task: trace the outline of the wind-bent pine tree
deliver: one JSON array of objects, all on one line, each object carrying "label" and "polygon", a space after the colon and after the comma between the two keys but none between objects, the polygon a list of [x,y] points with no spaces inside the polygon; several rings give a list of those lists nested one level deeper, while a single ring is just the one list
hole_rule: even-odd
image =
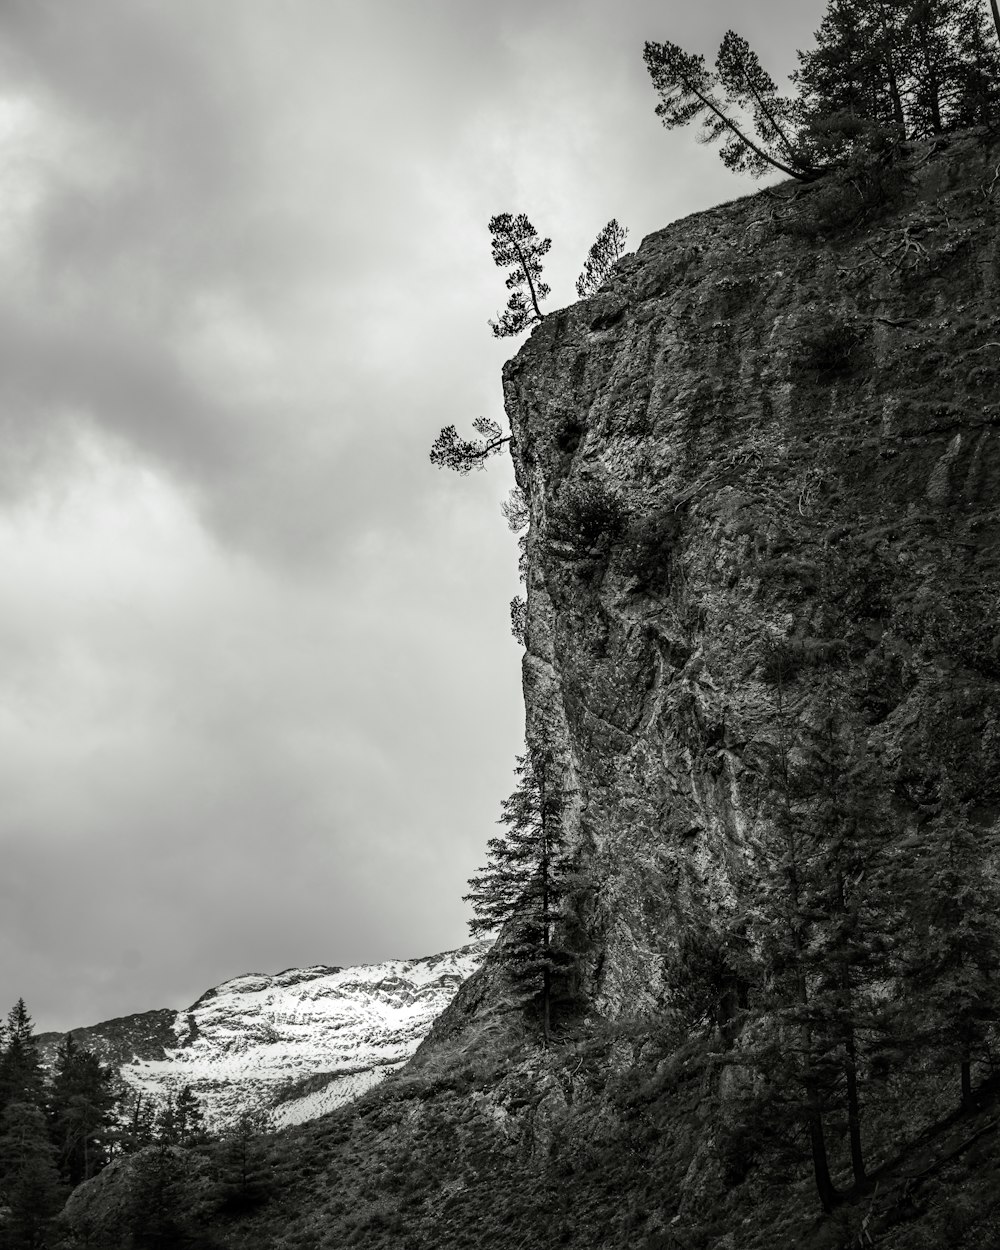
[{"label": "wind-bent pine tree", "polygon": [[540,239],[535,228],[525,214],[501,213],[490,219],[488,228],[492,237],[493,262],[500,268],[510,268],[504,284],[511,293],[505,310],[495,321],[488,322],[495,337],[516,336],[529,326],[544,319],[540,304],[550,294],[550,287],[541,280],[542,270],[541,260],[551,248],[551,238]]},{"label": "wind-bent pine tree", "polygon": [[566,894],[570,862],[561,828],[562,794],[553,778],[554,764],[548,755],[535,762],[525,754],[516,758],[517,787],[503,803],[500,824],[506,826],[506,833],[487,842],[488,864],[470,879],[470,893],[462,897],[472,904],[473,916],[468,925],[473,936],[502,930],[502,956],[512,969],[514,982],[532,998],[538,999],[541,1008],[543,1043],[547,1046],[551,1036],[551,1007],[555,978],[569,963],[569,955],[557,942],[555,929]]},{"label": "wind-bent pine tree", "polygon": [[511,435],[503,436],[501,427],[489,418],[479,417],[473,424],[473,428],[480,437],[470,440],[461,438],[454,425],[444,426],[432,445],[430,453],[430,462],[438,468],[449,468],[463,475],[474,469],[483,469],[488,458],[500,453],[503,447],[511,441]]},{"label": "wind-bent pine tree", "polygon": [[576,292],[582,299],[596,293],[606,281],[614,265],[624,253],[624,246],[628,232],[614,217],[603,228],[590,248],[582,271],[576,282]]},{"label": "wind-bent pine tree", "polygon": [[[723,40],[715,73],[707,68],[704,56],[689,54],[673,42],[645,43],[644,60],[656,91],[661,97],[655,111],[666,128],[675,129],[700,119],[703,126],[701,142],[721,144],[720,154],[725,165],[736,172],[747,172],[758,177],[773,168],[805,183],[814,180],[823,171],[808,160],[791,139],[791,105],[777,95],[776,88],[745,41],[729,31]],[[752,118],[763,128],[752,138],[738,111],[744,102],[749,102]],[[720,99],[719,88],[726,94]]]}]

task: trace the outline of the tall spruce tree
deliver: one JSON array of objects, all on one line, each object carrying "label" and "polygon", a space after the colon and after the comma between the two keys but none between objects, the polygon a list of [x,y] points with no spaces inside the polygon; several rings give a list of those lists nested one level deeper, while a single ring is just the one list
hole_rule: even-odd
[{"label": "tall spruce tree", "polygon": [[60,1185],[52,1147],[41,1108],[34,1101],[12,1101],[6,1107],[0,1121],[0,1203],[5,1209],[0,1226],[0,1242],[5,1250],[40,1250],[48,1244],[47,1236],[52,1220],[62,1205],[64,1194]]},{"label": "tall spruce tree", "polygon": [[864,749],[865,737],[846,690],[832,680],[818,702],[794,697],[779,654],[771,662],[777,677],[773,718],[768,737],[753,751],[763,794],[756,880],[749,916],[750,934],[764,973],[754,1003],[763,1027],[756,1063],[785,1112],[802,1123],[808,1134],[815,1182],[822,1206],[829,1211],[837,1197],[832,1175],[831,1130],[826,1118],[846,1122],[846,1153],[856,1185],[865,1184],[866,1170],[863,1145],[864,1083],[874,1053],[884,1050],[890,1039],[888,1018],[881,999],[891,963],[885,935],[895,921],[894,891],[886,887],[891,875],[894,836],[879,762]]},{"label": "tall spruce tree", "polygon": [[33,1023],[23,998],[19,998],[8,1014],[6,1030],[6,1039],[0,1059],[0,1111],[12,1102],[26,1102],[40,1107],[44,1100],[44,1079],[33,1028]]},{"label": "tall spruce tree", "polygon": [[114,1113],[116,1101],[111,1070],[103,1065],[92,1051],[79,1048],[70,1032],[58,1048],[49,1096],[49,1125],[62,1179],[74,1186],[96,1174],[109,1162],[112,1143],[116,1135]]},{"label": "tall spruce tree", "polygon": [[472,904],[473,916],[468,925],[473,936],[501,930],[501,954],[511,968],[513,981],[541,1006],[543,1042],[547,1045],[551,1037],[553,992],[558,978],[565,973],[571,957],[557,937],[556,929],[566,895],[571,865],[562,830],[563,793],[556,778],[556,768],[550,755],[534,760],[525,754],[516,758],[515,774],[519,782],[511,795],[503,801],[500,822],[507,832],[487,842],[488,864],[469,880],[471,891],[463,898]]},{"label": "tall spruce tree", "polygon": [[235,1213],[252,1209],[266,1199],[270,1188],[269,1176],[265,1165],[264,1136],[272,1130],[272,1123],[266,1111],[243,1112],[223,1133],[218,1157],[220,1170],[219,1197],[226,1210]]}]

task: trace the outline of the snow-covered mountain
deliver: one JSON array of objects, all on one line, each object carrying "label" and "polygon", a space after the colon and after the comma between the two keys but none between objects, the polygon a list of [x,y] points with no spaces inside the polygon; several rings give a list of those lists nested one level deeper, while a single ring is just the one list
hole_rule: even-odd
[{"label": "snow-covered mountain", "polygon": [[[272,974],[244,974],[208,990],[185,1012],[149,1012],[74,1031],[75,1040],[118,1068],[124,1082],[132,1089],[159,1102],[188,1084],[201,1100],[210,1124],[219,1128],[245,1110],[267,1109],[277,1126],[303,1122],[355,1098],[409,1058],[461,984],[480,965],[491,944],[487,940],[431,957],[344,968],[319,965]],[[43,1058],[51,1061],[62,1034],[40,1035]]]}]

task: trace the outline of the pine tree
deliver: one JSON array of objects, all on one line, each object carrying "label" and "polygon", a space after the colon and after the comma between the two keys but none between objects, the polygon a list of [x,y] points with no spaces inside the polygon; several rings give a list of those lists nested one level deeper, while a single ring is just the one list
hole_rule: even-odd
[{"label": "pine tree", "polygon": [[125,1096],[123,1107],[123,1122],[118,1131],[118,1139],[122,1154],[135,1154],[155,1141],[157,1115],[154,1103],[140,1092]]},{"label": "pine tree", "polygon": [[492,456],[500,453],[504,445],[511,441],[510,435],[503,437],[501,427],[489,418],[479,417],[473,424],[473,428],[480,437],[470,440],[460,438],[454,425],[443,427],[431,448],[430,462],[437,467],[447,467],[463,475],[474,469],[485,469],[485,462]]},{"label": "pine tree", "polygon": [[980,0],[831,0],[812,49],[799,55],[800,69],[792,76],[800,91],[800,106],[806,140],[833,153],[849,150],[859,142],[864,146],[940,134],[960,126],[991,121],[1000,109],[1000,56],[990,40],[986,12]]},{"label": "pine tree", "polygon": [[186,1205],[185,1194],[187,1175],[184,1152],[175,1146],[160,1142],[141,1151],[130,1164],[130,1190],[127,1216],[134,1247],[138,1250],[170,1250],[190,1243],[185,1226]]},{"label": "pine tree", "polygon": [[6,1041],[0,1060],[0,1111],[12,1102],[27,1102],[41,1107],[44,1097],[44,1080],[33,1029],[33,1023],[22,997],[8,1013],[6,1032]]},{"label": "pine tree", "polygon": [[221,1173],[220,1180],[220,1197],[225,1207],[233,1213],[252,1209],[265,1199],[269,1190],[268,1176],[264,1164],[263,1136],[271,1131],[271,1122],[266,1112],[243,1112],[223,1133],[219,1157]]},{"label": "pine tree", "polygon": [[607,280],[614,265],[624,253],[624,247],[628,232],[614,217],[599,233],[595,242],[591,245],[582,271],[576,282],[576,292],[582,299],[595,294]]},{"label": "pine tree", "polygon": [[[721,143],[720,157],[729,169],[758,176],[775,169],[804,182],[812,181],[822,170],[814,165],[794,138],[791,103],[778,96],[775,85],[745,41],[730,31],[724,38],[714,74],[707,68],[704,56],[688,54],[675,43],[645,43],[644,59],[654,87],[662,99],[655,110],[666,128],[673,129],[700,119],[703,125],[702,143]],[[748,104],[757,130],[753,138],[738,112],[743,104]]]},{"label": "pine tree", "polygon": [[179,1092],[174,1106],[177,1144],[187,1147],[202,1141],[206,1138],[203,1112],[199,1101],[188,1084],[184,1085]]},{"label": "pine tree", "polygon": [[901,141],[907,131],[900,85],[901,74],[900,49],[903,11],[897,0],[832,0],[815,37],[815,47],[799,54],[800,68],[791,76],[799,91],[799,112],[803,120],[806,141],[833,157],[853,148],[859,142],[868,149],[885,142]]},{"label": "pine tree", "polygon": [[80,1049],[70,1032],[58,1049],[49,1098],[49,1121],[53,1142],[58,1152],[60,1176],[74,1186],[96,1174],[109,1161],[112,1142],[115,1136],[113,1111],[116,1103],[111,1070],[103,1066],[92,1052]]},{"label": "pine tree", "polygon": [[962,1104],[973,1106],[972,1063],[977,1058],[987,1058],[993,1029],[1000,1016],[1000,939],[995,922],[1000,910],[1000,887],[995,860],[997,848],[984,840],[984,833],[971,820],[969,803],[961,801],[953,782],[946,776],[939,782],[937,809],[932,819],[915,831],[902,848],[898,887],[907,907],[908,925],[899,956],[907,1031],[913,1042],[930,1048],[958,1069]]},{"label": "pine tree", "polygon": [[553,760],[547,756],[534,761],[525,755],[516,757],[517,788],[502,804],[501,824],[507,827],[503,835],[488,840],[488,865],[470,879],[471,892],[463,897],[472,904],[474,914],[468,925],[473,936],[501,929],[501,955],[510,967],[516,984],[531,997],[540,1000],[544,1044],[548,1044],[551,1034],[551,1006],[556,980],[565,972],[571,957],[556,938],[556,927],[567,892],[571,864],[561,827],[563,795],[557,787]]},{"label": "pine tree", "polygon": [[491,218],[488,228],[492,236],[492,251],[494,262],[499,268],[510,268],[504,284],[511,293],[506,309],[498,319],[489,323],[495,337],[505,337],[517,335],[530,325],[544,319],[539,305],[550,293],[550,287],[541,280],[542,269],[541,260],[551,248],[551,239],[540,239],[535,228],[524,214],[502,213]]},{"label": "pine tree", "polygon": [[63,1196],[43,1113],[32,1101],[11,1101],[4,1111],[0,1127],[0,1186],[6,1210],[0,1234],[4,1250],[41,1250],[47,1243],[46,1235],[52,1220],[62,1205]]},{"label": "pine tree", "polygon": [[794,707],[779,657],[773,660],[778,678],[771,740],[757,746],[758,767],[764,789],[755,894],[750,911],[750,931],[766,974],[755,1003],[772,1041],[761,1048],[756,1062],[780,1098],[782,1087],[792,1094],[785,1108],[804,1123],[809,1135],[814,1175],[821,1204],[828,1210],[836,1199],[825,1116],[836,1111],[846,1118],[848,1156],[856,1185],[863,1185],[866,1175],[863,1145],[864,1080],[873,1054],[883,1051],[891,1039],[879,989],[890,976],[886,935],[895,921],[894,891],[889,887],[895,834],[884,799],[886,787],[876,760],[864,750],[864,734],[845,690],[831,681],[818,705]]}]

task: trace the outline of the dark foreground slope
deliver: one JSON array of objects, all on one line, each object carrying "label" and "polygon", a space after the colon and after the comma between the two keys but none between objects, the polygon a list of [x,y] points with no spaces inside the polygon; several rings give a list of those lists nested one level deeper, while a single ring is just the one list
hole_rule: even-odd
[{"label": "dark foreground slope", "polygon": [[[630,1247],[744,1250],[799,1246],[992,1247],[1000,1242],[997,1106],[986,1068],[975,1065],[978,1101],[958,1113],[958,1065],[886,1056],[864,1130],[872,1185],[820,1216],[806,1151],[792,1133],[757,1139],[741,1117],[752,1038],[741,1032],[743,1000],[709,957],[691,959],[692,936],[721,931],[755,891],[772,776],[760,767],[779,697],[806,708],[832,678],[855,699],[854,736],[879,767],[894,827],[918,826],[933,805],[927,782],[948,769],[986,846],[999,814],[1000,568],[1000,141],[977,133],[913,155],[906,178],[866,205],[822,186],[791,202],[764,194],[693,217],[648,238],[600,295],[546,318],[504,372],[517,478],[530,504],[527,647],[524,671],[528,742],[556,761],[567,834],[581,865],[563,940],[577,955],[556,1007],[556,1044],[542,1052],[532,1020],[517,1009],[495,960],[467,982],[408,1068],[353,1106],[261,1145],[253,1201],[243,1210],[213,1198],[218,1156],[192,1163],[188,1204],[212,1245],[242,1248]],[[77,1191],[70,1214],[99,1228],[116,1178]],[[835,1182],[848,1190],[843,1123],[828,1123]]]}]

